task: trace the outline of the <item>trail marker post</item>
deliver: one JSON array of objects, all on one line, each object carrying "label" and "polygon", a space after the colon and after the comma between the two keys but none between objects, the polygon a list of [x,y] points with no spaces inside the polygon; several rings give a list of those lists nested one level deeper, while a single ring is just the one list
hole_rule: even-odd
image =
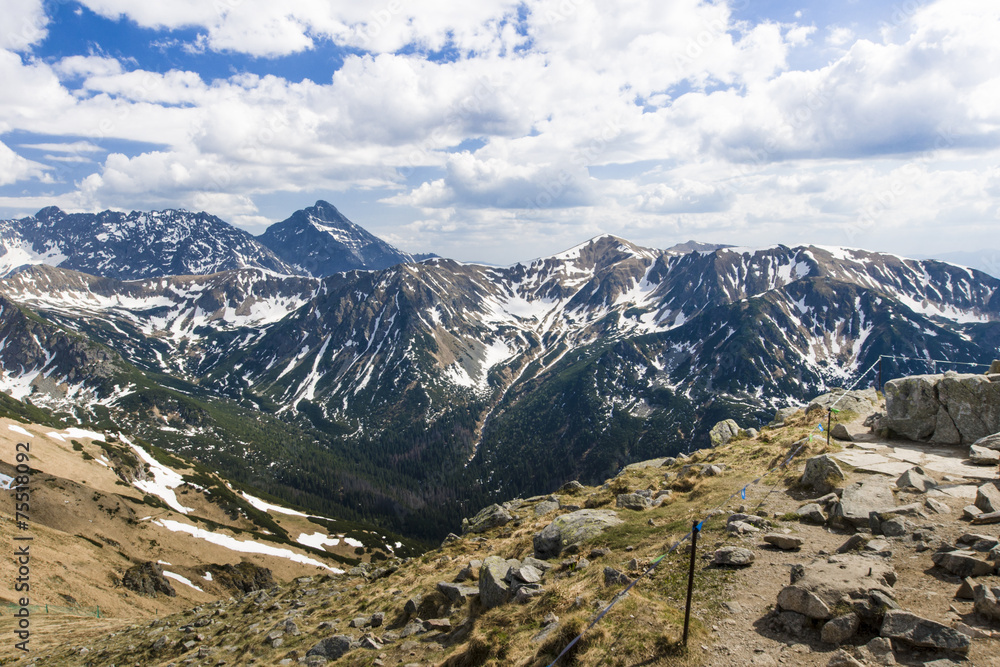
[{"label": "trail marker post", "polygon": [[683,633],[683,643],[686,647],[688,642],[690,612],[692,600],[693,583],[694,577],[697,537],[699,530],[699,523],[696,519],[693,523],[691,538],[691,551],[689,569],[689,576],[686,603]]}]

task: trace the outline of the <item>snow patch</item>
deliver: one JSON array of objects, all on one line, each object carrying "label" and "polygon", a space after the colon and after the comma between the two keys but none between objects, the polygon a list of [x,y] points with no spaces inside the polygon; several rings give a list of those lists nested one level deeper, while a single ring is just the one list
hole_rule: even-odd
[{"label": "snow patch", "polygon": [[254,553],[284,558],[303,564],[323,568],[335,574],[344,574],[343,570],[331,567],[315,559],[285,548],[281,548],[246,540],[238,540],[231,536],[214,533],[195,526],[167,519],[153,521],[153,523],[173,532],[181,532],[239,553]]}]

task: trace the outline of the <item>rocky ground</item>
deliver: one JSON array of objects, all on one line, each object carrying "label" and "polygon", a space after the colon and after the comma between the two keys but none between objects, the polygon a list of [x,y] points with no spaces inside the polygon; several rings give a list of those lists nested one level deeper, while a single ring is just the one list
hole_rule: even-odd
[{"label": "rocky ground", "polygon": [[[269,589],[215,602],[164,618],[122,619],[117,626],[37,625],[36,648],[30,656],[0,659],[3,664],[72,665],[531,665],[545,667],[637,576],[642,578],[583,638],[560,664],[599,665],[1000,665],[1000,617],[990,596],[998,588],[998,524],[972,525],[973,514],[995,511],[991,489],[996,467],[968,465],[968,450],[882,440],[863,423],[879,406],[865,393],[837,416],[839,437],[829,445],[817,426],[827,415],[822,401],[809,412],[790,411],[761,433],[728,432],[717,447],[677,459],[661,459],[631,466],[599,488],[570,483],[554,494],[486,508],[436,550],[415,559],[357,567],[346,574],[301,578]],[[681,541],[693,522],[703,520],[697,546],[694,602],[688,647],[681,643],[690,541]],[[791,452],[798,452],[787,468],[777,468]],[[680,541],[680,545],[651,570],[657,559]]]}]

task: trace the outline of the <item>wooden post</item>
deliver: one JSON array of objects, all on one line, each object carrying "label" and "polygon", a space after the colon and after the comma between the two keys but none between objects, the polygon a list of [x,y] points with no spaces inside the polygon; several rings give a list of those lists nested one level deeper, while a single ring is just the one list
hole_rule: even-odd
[{"label": "wooden post", "polygon": [[695,565],[697,536],[699,531],[699,522],[695,519],[692,529],[692,536],[691,551],[689,569],[689,576],[685,614],[683,633],[683,643],[687,647],[689,628],[689,622],[692,598],[693,584]]}]

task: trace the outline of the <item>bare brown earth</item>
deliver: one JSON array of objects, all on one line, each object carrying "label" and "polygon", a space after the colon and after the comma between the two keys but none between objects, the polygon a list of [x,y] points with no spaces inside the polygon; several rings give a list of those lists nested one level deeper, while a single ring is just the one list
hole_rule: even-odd
[{"label": "bare brown earth", "polygon": [[[862,417],[847,415],[846,426],[861,442],[855,445],[816,438],[788,465],[755,484],[753,480],[782,462],[804,437],[817,436],[816,417],[800,414],[778,428],[710,450],[703,450],[671,466],[628,469],[602,486],[555,493],[562,509],[536,517],[540,498],[511,503],[516,521],[478,536],[469,535],[421,557],[400,564],[399,570],[381,578],[314,573],[310,579],[293,581],[286,570],[279,578],[286,582],[263,598],[220,595],[207,585],[204,599],[186,591],[175,607],[155,609],[160,600],[121,598],[113,619],[34,617],[31,656],[17,656],[10,648],[11,618],[0,620],[0,664],[79,665],[296,665],[317,642],[334,634],[376,639],[379,648],[356,648],[337,661],[337,665],[519,665],[545,667],[623,587],[605,585],[603,569],[609,565],[634,578],[681,539],[713,507],[724,511],[706,521],[698,543],[691,635],[686,649],[680,644],[690,542],[682,542],[578,643],[562,665],[828,665],[838,647],[821,642],[816,628],[796,637],[775,633],[768,620],[779,591],[788,583],[790,566],[828,558],[852,533],[800,522],[794,512],[812,495],[796,486],[806,458],[825,452],[879,451],[909,459],[922,454],[915,443],[878,441],[861,426]],[[434,591],[438,581],[453,581],[468,561],[492,555],[519,559],[533,554],[532,538],[558,514],[583,506],[615,508],[615,494],[641,489],[671,489],[674,496],[660,507],[644,511],[616,510],[625,523],[584,544],[578,554],[557,558],[542,583],[546,593],[527,602],[485,610],[476,599],[452,604]],[[960,581],[932,565],[930,549],[919,553],[911,536],[887,539],[898,580],[894,588],[901,608],[948,625],[963,622],[993,637],[974,639],[967,658],[895,645],[898,664],[919,665],[938,658],[976,666],[1000,665],[1000,624],[978,618],[969,602],[954,598]],[[931,528],[936,541],[952,542],[966,531],[996,535],[998,526],[972,526],[960,519],[968,491],[994,471],[962,468],[963,451],[953,451],[954,472],[926,471],[948,490],[934,495],[953,511],[911,518],[914,528]],[[114,557],[74,543],[62,553],[48,554],[53,573],[98,596],[104,585],[86,582],[87,576],[118,564]],[[798,552],[782,552],[765,545],[759,536],[731,536],[725,531],[727,513],[741,510],[766,513],[775,531],[803,537],[805,545]],[[398,637],[409,619],[404,604],[419,594],[430,600],[420,617],[441,619],[433,630],[408,637]],[[755,563],[744,569],[714,567],[710,559],[716,547],[742,545],[755,552]],[[722,473],[712,478],[683,473],[682,466],[694,463],[724,465]],[[375,628],[353,628],[349,620],[384,612],[385,625]],[[65,483],[65,504],[85,506],[88,494]],[[172,551],[176,570],[195,581],[196,571],[183,564],[184,545]],[[301,634],[282,634],[278,647],[267,637],[292,619]],[[96,528],[116,540],[145,539],[119,533],[99,521]],[[898,490],[897,505],[923,500],[923,495]],[[844,465],[848,483],[874,473]],[[863,630],[845,648],[863,645],[874,636],[871,630]],[[548,638],[539,636],[549,614],[559,618]],[[208,624],[197,634],[182,628],[204,618]],[[0,538],[8,545],[12,532],[5,520]],[[991,574],[978,580],[996,586],[1000,578]],[[749,482],[746,499],[732,495]],[[609,549],[606,555],[590,554],[596,547]],[[160,637],[167,639],[161,649],[152,648]],[[9,564],[0,577],[10,579]],[[66,569],[55,569],[60,558]]]}]

